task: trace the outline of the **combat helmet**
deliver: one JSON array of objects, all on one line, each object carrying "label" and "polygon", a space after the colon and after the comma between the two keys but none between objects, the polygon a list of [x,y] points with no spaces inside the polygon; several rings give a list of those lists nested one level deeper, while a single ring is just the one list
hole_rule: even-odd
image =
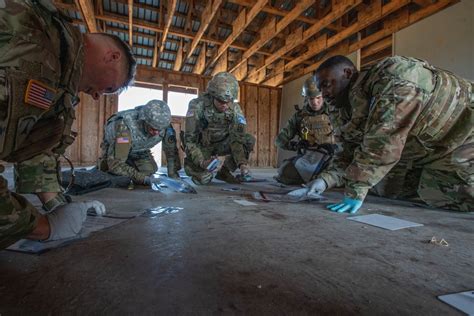
[{"label": "combat helmet", "polygon": [[171,119],[171,113],[169,108],[167,104],[160,100],[151,100],[146,104],[138,107],[138,119],[143,121],[147,124],[154,129],[158,130],[162,130],[169,126]]},{"label": "combat helmet", "polygon": [[308,78],[307,78],[304,83],[302,89],[302,96],[304,97],[311,98],[318,97],[320,94],[321,96],[321,91],[319,90],[315,81],[313,77],[312,76]]},{"label": "combat helmet", "polygon": [[207,89],[207,93],[221,101],[229,102],[233,101],[237,99],[239,86],[237,80],[233,74],[226,72],[217,73],[209,82]]}]

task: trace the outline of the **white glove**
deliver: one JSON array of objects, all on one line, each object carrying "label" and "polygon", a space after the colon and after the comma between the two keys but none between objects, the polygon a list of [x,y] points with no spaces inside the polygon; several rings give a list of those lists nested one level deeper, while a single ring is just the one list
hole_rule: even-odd
[{"label": "white glove", "polygon": [[46,215],[50,226],[50,234],[47,240],[50,241],[75,237],[81,230],[84,222],[85,222],[88,212],[94,212],[100,216],[106,213],[105,207],[101,202],[93,200],[95,201],[77,202],[73,202],[59,206],[52,212]]},{"label": "white glove", "polygon": [[324,192],[327,188],[327,184],[326,183],[323,179],[318,178],[312,181],[308,184],[309,190],[307,194],[308,195],[319,195]]}]

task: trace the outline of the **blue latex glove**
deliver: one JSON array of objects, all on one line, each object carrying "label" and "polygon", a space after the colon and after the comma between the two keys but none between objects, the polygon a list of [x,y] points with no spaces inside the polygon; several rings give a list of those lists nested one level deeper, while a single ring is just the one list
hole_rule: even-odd
[{"label": "blue latex glove", "polygon": [[348,212],[352,214],[357,212],[358,210],[362,205],[363,201],[358,200],[345,197],[341,203],[333,204],[327,206],[327,208],[331,210],[332,211],[341,213],[344,212]]}]

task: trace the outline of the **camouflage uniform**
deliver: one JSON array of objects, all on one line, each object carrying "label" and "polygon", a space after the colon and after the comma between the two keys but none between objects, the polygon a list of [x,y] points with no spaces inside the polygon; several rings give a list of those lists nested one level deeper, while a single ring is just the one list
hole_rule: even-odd
[{"label": "camouflage uniform", "polygon": [[[313,78],[308,78],[303,85],[303,95],[305,99],[303,108],[298,110],[290,119],[285,127],[281,129],[275,141],[276,146],[282,149],[292,151],[296,150],[292,140],[296,135],[300,141],[305,141],[309,150],[304,154],[299,154],[284,161],[278,170],[277,181],[287,184],[301,184],[311,180],[311,178],[317,176],[326,166],[332,155],[322,150],[316,150],[319,145],[325,144],[336,145],[336,140],[330,116],[329,107],[325,103],[320,111],[314,111],[309,104],[309,98],[321,96],[321,94]],[[308,161],[313,161],[312,168],[313,175],[308,179],[303,178],[295,165],[301,156],[309,156]],[[331,115],[336,115],[332,109]]]},{"label": "camouflage uniform", "polygon": [[474,139],[473,134],[474,118],[473,113],[474,103],[473,84],[449,72],[436,68],[421,60],[399,56],[385,59],[374,66],[363,69],[351,84],[349,95],[351,106],[351,121],[342,128],[342,135],[344,139],[344,148],[331,167],[319,176],[331,187],[345,185],[345,195],[352,199],[363,200],[371,187],[378,195],[395,198],[410,198],[417,194],[420,198],[430,206],[462,211],[474,211]]},{"label": "camouflage uniform", "polygon": [[[200,97],[190,101],[186,117],[185,138],[186,157],[184,163],[185,172],[191,176],[194,182],[200,184],[208,184],[212,179],[212,174],[200,165],[212,156],[220,156],[227,155],[220,173],[232,172],[242,164],[247,164],[255,143],[255,138],[251,135],[246,133],[246,120],[238,103],[233,102],[237,95],[238,84],[235,78],[227,73],[218,73],[209,83],[207,92]],[[215,96],[222,100],[232,102],[228,110],[222,113],[217,111],[213,103]]]},{"label": "camouflage uniform", "polygon": [[[102,155],[99,161],[99,169],[116,175],[127,176],[137,183],[143,184],[145,177],[150,175],[156,172],[158,168],[150,149],[162,141],[167,160],[168,174],[170,177],[179,178],[178,170],[181,169],[175,131],[170,123],[171,117],[170,111],[168,106],[165,102],[158,100],[151,100],[147,104],[128,110],[119,112],[111,116],[104,127],[104,138],[101,145],[102,151]],[[154,136],[147,131],[146,125],[160,131],[158,135]]]},{"label": "camouflage uniform", "polygon": [[[19,192],[58,191],[59,187],[56,174],[57,158],[74,139],[74,133],[70,131],[74,118],[74,106],[78,101],[77,94],[83,63],[83,41],[80,31],[64,20],[50,3],[46,1],[37,2],[23,1],[4,1],[0,11],[0,88],[0,160],[17,163],[16,176],[19,181]],[[35,228],[39,213],[24,197],[8,190],[7,181],[0,176],[0,249],[27,235]],[[5,169],[0,165],[0,173]]]}]

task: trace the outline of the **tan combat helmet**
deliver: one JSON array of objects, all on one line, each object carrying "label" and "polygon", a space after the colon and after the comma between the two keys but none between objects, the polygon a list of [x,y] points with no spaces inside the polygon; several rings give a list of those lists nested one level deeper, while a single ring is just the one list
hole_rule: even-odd
[{"label": "tan combat helmet", "polygon": [[166,128],[170,125],[171,119],[171,113],[169,108],[167,104],[160,100],[151,100],[146,104],[138,107],[138,119],[143,121],[147,124],[154,129],[158,130],[162,130]]},{"label": "tan combat helmet", "polygon": [[303,85],[302,90],[302,96],[306,98],[312,98],[317,97],[321,95],[321,91],[318,88],[313,76],[310,76],[310,77],[306,79]]},{"label": "tan combat helmet", "polygon": [[220,72],[215,75],[208,83],[207,91],[210,95],[219,100],[226,102],[232,102],[237,98],[239,86],[237,80],[233,74],[226,72]]}]

